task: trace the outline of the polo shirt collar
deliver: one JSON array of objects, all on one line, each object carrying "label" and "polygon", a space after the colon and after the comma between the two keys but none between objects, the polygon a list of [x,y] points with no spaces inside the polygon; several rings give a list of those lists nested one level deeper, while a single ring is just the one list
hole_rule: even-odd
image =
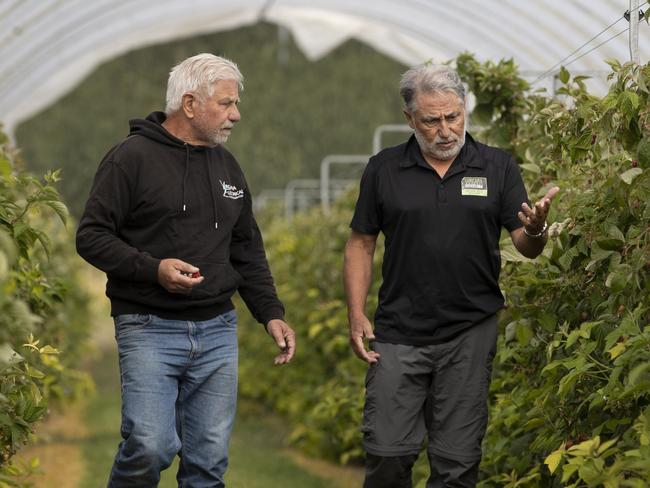
[{"label": "polo shirt collar", "polygon": [[[462,165],[466,167],[485,168],[485,161],[479,156],[477,144],[473,137],[467,131],[465,134],[465,144],[457,156],[452,163],[452,166]],[[405,147],[404,156],[400,164],[401,167],[406,168],[417,165],[429,169],[430,167],[422,155],[419,145],[414,135],[411,135]]]}]

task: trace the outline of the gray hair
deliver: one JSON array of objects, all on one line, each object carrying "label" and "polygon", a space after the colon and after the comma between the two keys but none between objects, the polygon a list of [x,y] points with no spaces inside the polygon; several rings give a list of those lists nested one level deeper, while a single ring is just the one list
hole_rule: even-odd
[{"label": "gray hair", "polygon": [[407,110],[412,113],[416,111],[415,100],[416,96],[421,93],[442,92],[454,92],[464,103],[466,94],[464,86],[457,72],[448,66],[444,65],[437,65],[430,63],[426,63],[421,65],[411,68],[404,73],[400,81],[399,88],[400,94],[404,101]]},{"label": "gray hair", "polygon": [[234,80],[238,83],[240,90],[243,90],[243,77],[236,64],[228,59],[207,53],[201,53],[186,59],[171,69],[169,76],[167,88],[165,114],[170,114],[180,109],[183,95],[189,92],[194,93],[203,98],[213,95],[214,83],[220,80]]}]

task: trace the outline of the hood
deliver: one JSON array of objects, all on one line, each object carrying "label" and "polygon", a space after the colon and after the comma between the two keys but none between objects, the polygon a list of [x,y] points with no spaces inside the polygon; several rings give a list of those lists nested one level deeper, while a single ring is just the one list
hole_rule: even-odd
[{"label": "hood", "polygon": [[186,143],[168,132],[162,125],[166,118],[166,113],[159,111],[150,113],[145,119],[133,119],[129,121],[130,130],[129,135],[140,135],[156,141],[163,144],[179,148],[186,148]]}]

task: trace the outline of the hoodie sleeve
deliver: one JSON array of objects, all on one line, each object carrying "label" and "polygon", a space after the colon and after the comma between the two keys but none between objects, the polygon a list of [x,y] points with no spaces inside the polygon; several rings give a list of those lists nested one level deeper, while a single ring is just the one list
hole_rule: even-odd
[{"label": "hoodie sleeve", "polygon": [[255,318],[265,326],[271,319],[284,319],[284,308],[277,295],[265,253],[261,234],[252,212],[252,202],[249,190],[246,188],[244,198],[244,206],[233,230],[231,245],[231,262],[234,268],[244,279],[238,289],[240,295]]},{"label": "hoodie sleeve", "polygon": [[133,183],[120,165],[109,155],[101,163],[95,176],[88,201],[80,221],[76,236],[76,245],[78,254],[91,264],[111,276],[130,281],[158,283],[157,273],[160,260],[131,246],[119,237],[121,228],[129,213],[132,198],[131,188]]}]

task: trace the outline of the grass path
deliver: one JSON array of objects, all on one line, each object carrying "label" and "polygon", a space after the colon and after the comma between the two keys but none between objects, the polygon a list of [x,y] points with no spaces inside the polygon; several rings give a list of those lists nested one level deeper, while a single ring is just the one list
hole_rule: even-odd
[{"label": "grass path", "polygon": [[[99,354],[92,366],[92,372],[97,388],[96,394],[83,406],[74,406],[54,415],[40,429],[38,443],[22,454],[23,459],[39,456],[43,473],[32,480],[37,488],[103,488],[120,438],[119,433],[120,413],[119,376],[115,348],[107,348],[103,353]],[[227,488],[346,488],[361,487],[362,476],[360,468],[341,467],[321,460],[311,459],[287,447],[285,442],[286,428],[280,419],[263,411],[251,402],[240,401],[230,452],[230,465],[226,476]],[[164,488],[176,487],[175,474],[177,462],[163,473],[159,487]]]}]

